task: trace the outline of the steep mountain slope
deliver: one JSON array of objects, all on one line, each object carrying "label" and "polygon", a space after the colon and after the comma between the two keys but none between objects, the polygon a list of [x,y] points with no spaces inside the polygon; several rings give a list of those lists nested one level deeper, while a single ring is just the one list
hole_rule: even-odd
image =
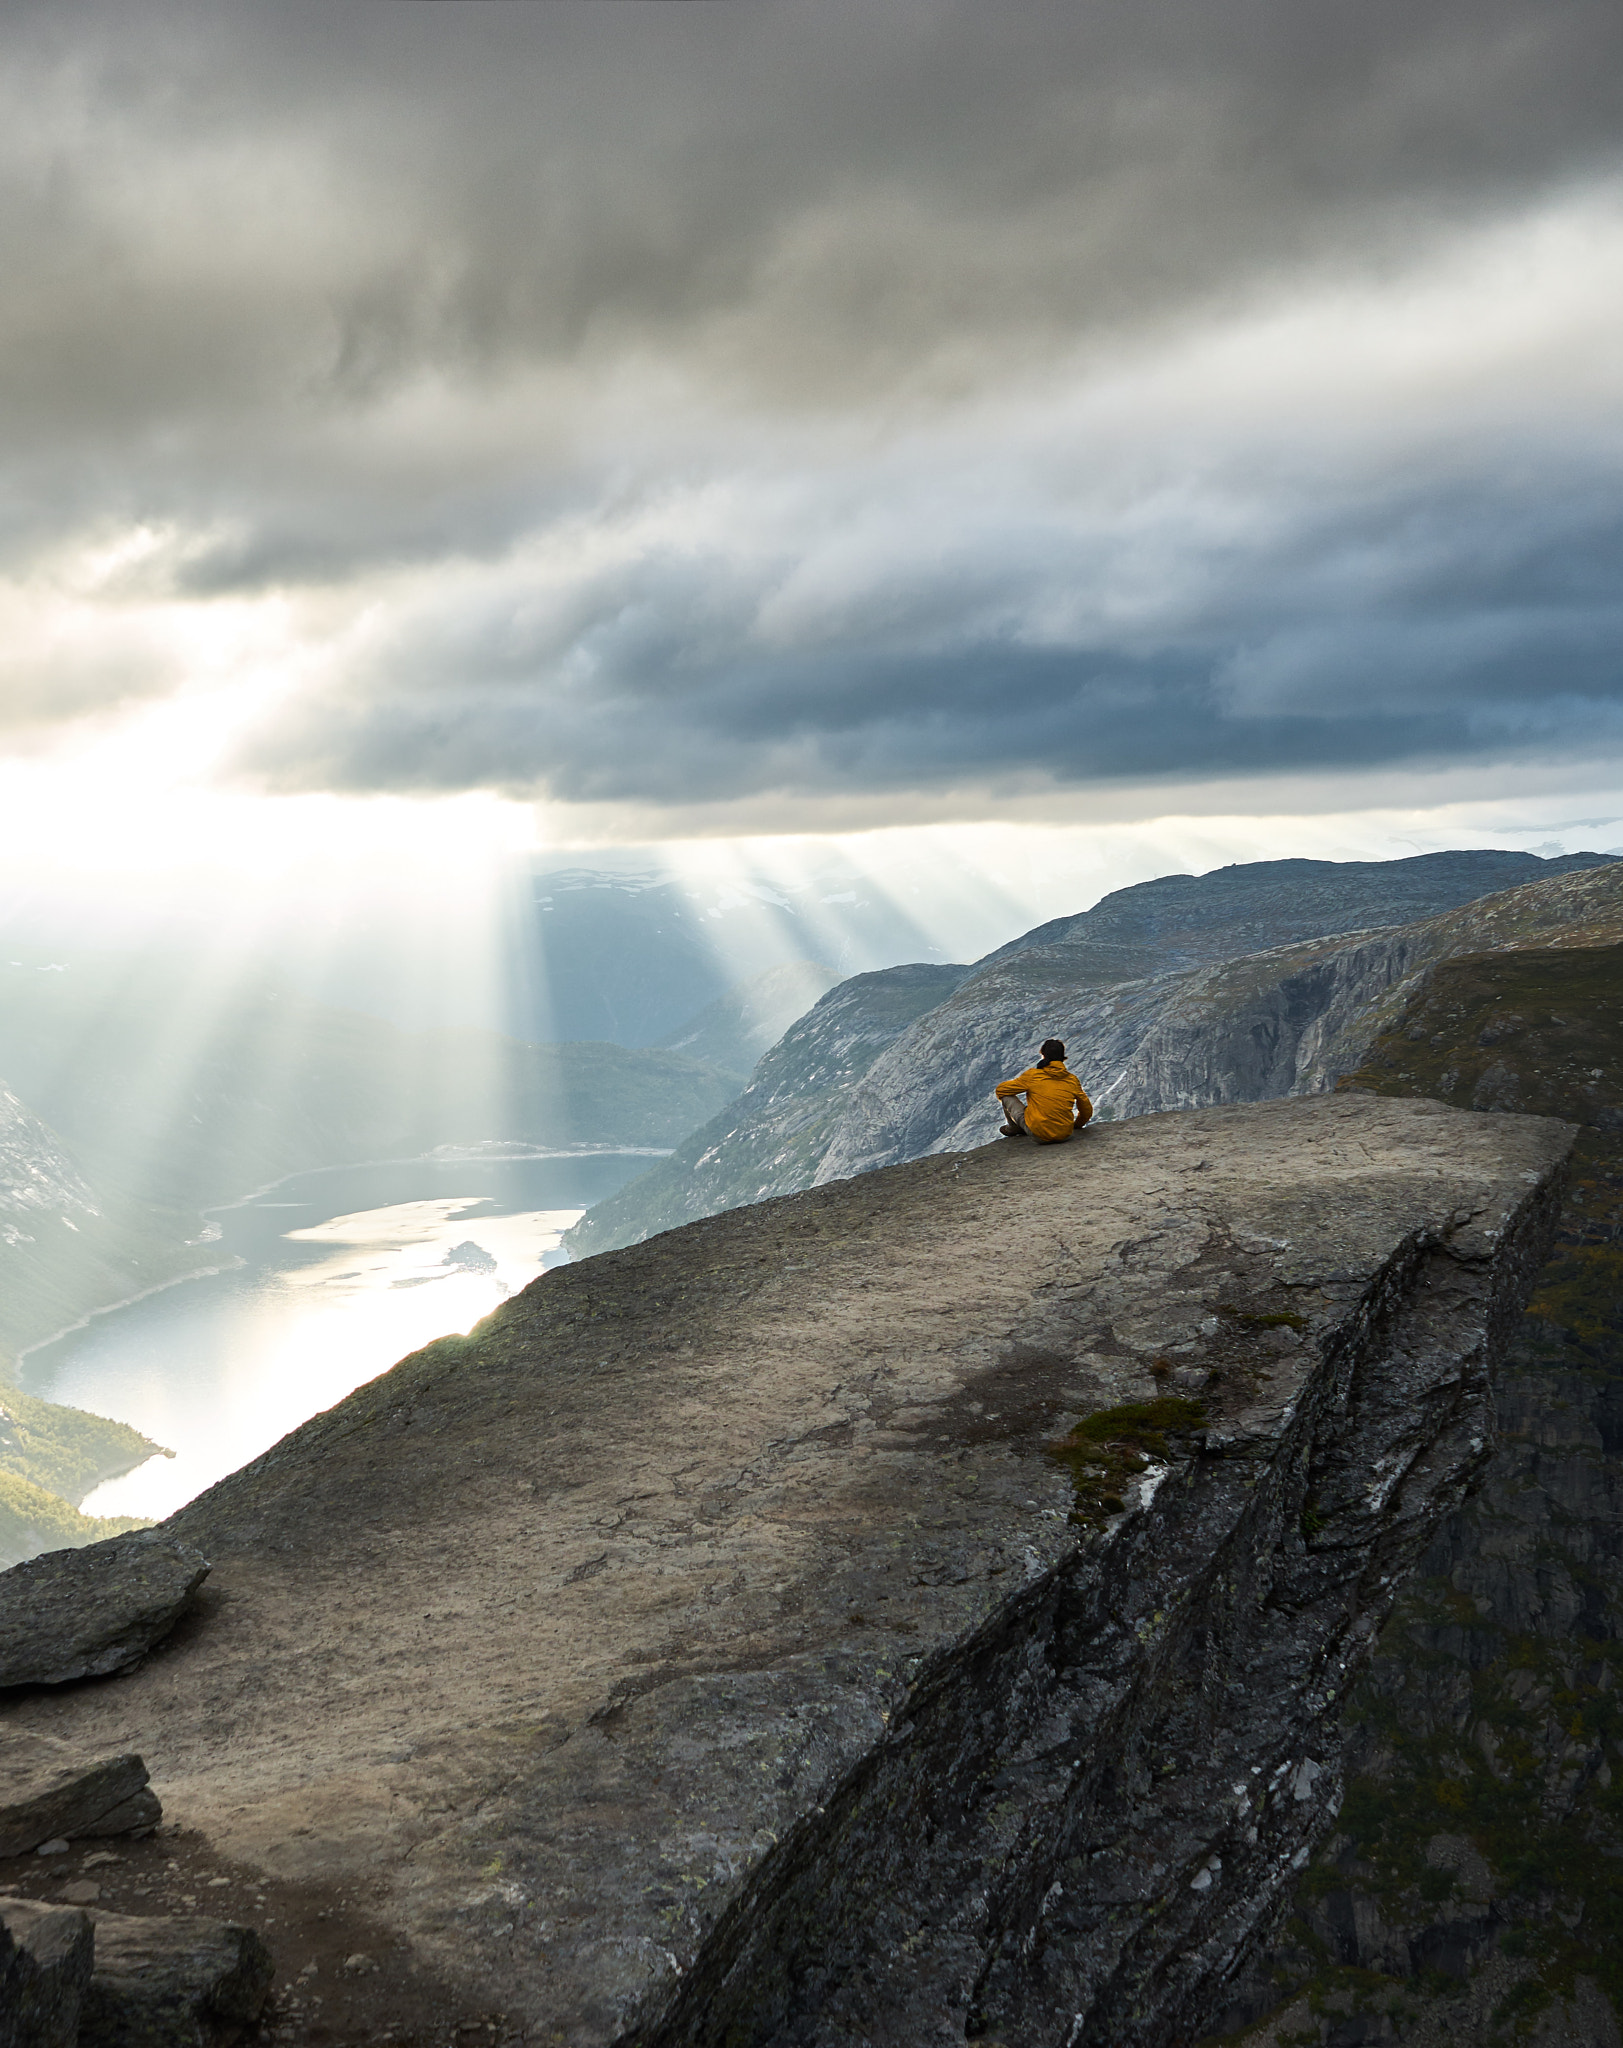
[{"label": "steep mountain slope", "polygon": [[[1381,863],[1271,862],[1158,880],[1116,892],[1085,913],[1043,926],[956,975],[948,993],[901,1029],[873,1042],[865,1070],[848,1057],[837,1092],[809,1077],[803,1115],[795,1102],[797,1065],[775,1072],[769,1097],[752,1089],[671,1160],[590,1213],[570,1239],[577,1254],[641,1240],[653,1232],[729,1206],[937,1151],[979,1144],[996,1130],[993,1083],[1027,1063],[1044,1037],[1057,1033],[1071,1045],[1071,1062],[1111,1117],[1205,1101],[1252,1100],[1292,1092],[1300,1039],[1309,1062],[1320,1051],[1314,1020],[1354,1013],[1378,981],[1406,972],[1401,951],[1346,970],[1320,969],[1354,928],[1402,926],[1418,914],[1446,912],[1516,882],[1606,870],[1603,856],[1579,855],[1548,862],[1515,853],[1466,851]],[[1309,950],[1241,971],[1232,982],[1208,981],[1226,962],[1294,940]],[[1186,1090],[1180,1077],[1214,1030],[1211,1073]],[[863,977],[864,1001],[881,999],[881,976]]]},{"label": "steep mountain slope", "polygon": [[819,962],[796,961],[771,969],[731,989],[695,1016],[657,1042],[662,1047],[746,1080],[762,1056],[842,977]]},{"label": "steep mountain slope", "polygon": [[824,995],[762,1059],[744,1093],[676,1147],[673,1154],[591,1211],[563,1240],[575,1257],[634,1242],[682,1222],[809,1185],[849,1091],[883,1049],[923,1013],[931,1009],[970,971],[967,967],[917,964],[850,978]]},{"label": "steep mountain slope", "polygon": [[1025,1063],[1050,1031],[1067,1039],[1070,1061],[1107,1119],[1226,1101],[1259,1100],[1322,1089],[1359,1062],[1392,1008],[1408,1000],[1413,978],[1439,959],[1489,945],[1606,944],[1623,935],[1623,862],[1603,862],[1489,897],[1420,923],[1298,944],[1150,980],[1092,990],[1079,983],[1068,945],[1016,953],[970,978],[875,1061],[834,1126],[816,1176],[822,1182],[935,1151],[963,1149],[993,1137],[1000,1119],[991,1092],[996,1081]]},{"label": "steep mountain slope", "polygon": [[1623,948],[1507,950],[1438,965],[1346,1085],[1356,1090],[1429,1096],[1478,1109],[1557,1114],[1582,1126],[1554,1250],[1493,1382],[1500,1435],[1481,1490],[1439,1533],[1380,1641],[1369,1678],[1349,1704],[1347,1739],[1348,1794],[1336,1832],[1297,1888],[1293,1924],[1226,2017],[1227,2025],[1276,2007],[1248,2040],[1269,2044],[1379,2039],[1432,2048],[1463,2041],[1585,2048],[1618,2041],[1623,2010],[1623,1718],[1623,1010]]},{"label": "steep mountain slope", "polygon": [[31,1340],[76,1319],[91,1304],[114,1301],[199,1264],[182,1240],[196,1231],[196,1219],[139,1211],[90,1186],[61,1136],[0,1082],[0,1364]]}]

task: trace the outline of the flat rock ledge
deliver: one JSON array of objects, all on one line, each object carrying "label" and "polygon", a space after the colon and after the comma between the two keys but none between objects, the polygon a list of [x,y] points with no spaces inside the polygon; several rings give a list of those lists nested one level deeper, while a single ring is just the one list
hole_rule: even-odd
[{"label": "flat rock ledge", "polygon": [[1538,1268],[1571,1132],[1551,1122],[1351,1095],[1134,1119],[1043,1150],[1006,1144],[921,1161],[715,1218],[546,1276],[464,1338],[430,1345],[198,1500],[167,1528],[214,1559],[208,1626],[115,1686],[22,1696],[15,1716],[89,1750],[142,1746],[175,1814],[248,1869],[363,1893],[421,1967],[545,2041],[664,2048],[902,2048],[986,2036],[1011,2048],[1152,2048],[1199,2035],[1339,1803],[1337,1708],[1427,1536],[1462,1497],[1489,1448],[1488,1368]]},{"label": "flat rock ledge", "polygon": [[132,1754],[88,1758],[75,1755],[66,1744],[25,1728],[0,1730],[0,1858],[26,1854],[47,1841],[128,1834],[155,1827],[163,1817],[160,1802],[149,1786],[149,1775],[140,1755]]},{"label": "flat rock ledge", "polygon": [[209,1561],[193,1547],[156,1532],[141,1532],[82,1547],[49,1552],[0,1573],[0,1688],[59,1684],[112,1673],[131,1666],[169,1632],[208,1573]]}]

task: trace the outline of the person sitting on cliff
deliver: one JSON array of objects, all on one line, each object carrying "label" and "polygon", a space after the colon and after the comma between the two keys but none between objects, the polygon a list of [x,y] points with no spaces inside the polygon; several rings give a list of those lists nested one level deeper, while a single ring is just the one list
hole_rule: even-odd
[{"label": "person sitting on cliff", "polygon": [[1065,1045],[1051,1038],[1042,1044],[1039,1064],[1009,1080],[998,1083],[995,1092],[1006,1118],[1000,1135],[1011,1137],[1027,1135],[1042,1144],[1064,1142],[1090,1120],[1094,1108],[1086,1092],[1064,1065]]}]

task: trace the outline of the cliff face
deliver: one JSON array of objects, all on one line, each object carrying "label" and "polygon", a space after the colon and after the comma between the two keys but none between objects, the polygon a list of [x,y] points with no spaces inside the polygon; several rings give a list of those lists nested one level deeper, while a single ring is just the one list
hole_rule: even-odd
[{"label": "cliff face", "polygon": [[[669,1160],[592,1212],[568,1241],[577,1254],[607,1250],[723,1208],[992,1138],[998,1119],[990,1093],[1052,1034],[1066,1039],[1072,1064],[1109,1118],[1229,1101],[1258,1100],[1327,1085],[1327,1077],[1356,1065],[1397,990],[1431,959],[1522,931],[1610,918],[1603,943],[1623,935],[1623,868],[1592,854],[1547,863],[1529,856],[1479,850],[1380,863],[1270,862],[1163,879],[1113,893],[1088,912],[1041,926],[969,969],[947,970],[934,998],[900,1018],[921,969],[892,970],[837,987],[795,1032],[835,1021],[850,1002],[899,1019],[851,1044],[838,1065],[802,1061],[788,1037],[749,1090]],[[1518,907],[1481,923],[1476,906],[1482,900]],[[1589,876],[1600,878],[1598,900],[1582,893]]]},{"label": "cliff face", "polygon": [[991,1138],[999,1120],[991,1089],[1042,1036],[1056,1030],[1103,1116],[1118,1119],[1162,1110],[1321,1091],[1358,1064],[1379,1033],[1415,995],[1417,980],[1439,961],[1488,946],[1608,945],[1623,939],[1623,862],[1611,862],[1495,895],[1420,923],[1277,949],[1151,980],[1099,989],[1080,986],[1065,947],[1020,953],[971,978],[885,1051],[849,1095],[816,1172],[820,1183],[934,1151],[958,1150]]},{"label": "cliff face", "polygon": [[1554,1110],[1582,1126],[1553,1254],[1493,1376],[1500,1435],[1479,1493],[1443,1525],[1380,1641],[1370,1675],[1351,1698],[1346,1744],[1350,1793],[1337,1831],[1304,1875],[1287,1932],[1228,2016],[1232,2021],[1286,2003],[1253,2037],[1259,2044],[1341,2039],[1338,2028],[1430,2048],[1452,2041],[1537,2039],[1542,2048],[1615,2048],[1623,2006],[1623,1720],[1618,1703],[1623,1664],[1623,950],[1500,953],[1445,964],[1350,1080],[1356,1088],[1435,1095],[1480,1108]]},{"label": "cliff face", "polygon": [[124,1680],[17,1703],[17,1723],[119,1748],[134,1729],[169,1813],[247,1869],[371,1895],[411,1958],[542,2037],[576,2043],[905,2045],[985,2035],[1014,2044],[1164,2044],[1196,2034],[1222,2003],[1340,1800],[1338,1711],[1402,1582],[1487,1455],[1489,1368],[1538,1262],[1570,1131],[1554,1123],[1353,1095],[1137,1120],[1051,1151],[1000,1145],[745,1209],[546,1277],[479,1327],[406,1361],[189,1507],[169,1526],[214,1559],[201,1616]]}]

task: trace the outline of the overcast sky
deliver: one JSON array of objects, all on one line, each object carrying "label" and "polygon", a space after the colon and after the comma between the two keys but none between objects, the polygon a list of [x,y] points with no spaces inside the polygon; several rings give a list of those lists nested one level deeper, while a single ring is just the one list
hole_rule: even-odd
[{"label": "overcast sky", "polygon": [[1623,346],[1623,7],[1601,0],[1153,0],[548,4],[10,3],[0,17],[0,741],[36,764],[111,763],[249,792],[507,796],[673,832],[1017,816],[1024,807],[1250,777],[1350,788],[1596,789],[1623,755]]}]

